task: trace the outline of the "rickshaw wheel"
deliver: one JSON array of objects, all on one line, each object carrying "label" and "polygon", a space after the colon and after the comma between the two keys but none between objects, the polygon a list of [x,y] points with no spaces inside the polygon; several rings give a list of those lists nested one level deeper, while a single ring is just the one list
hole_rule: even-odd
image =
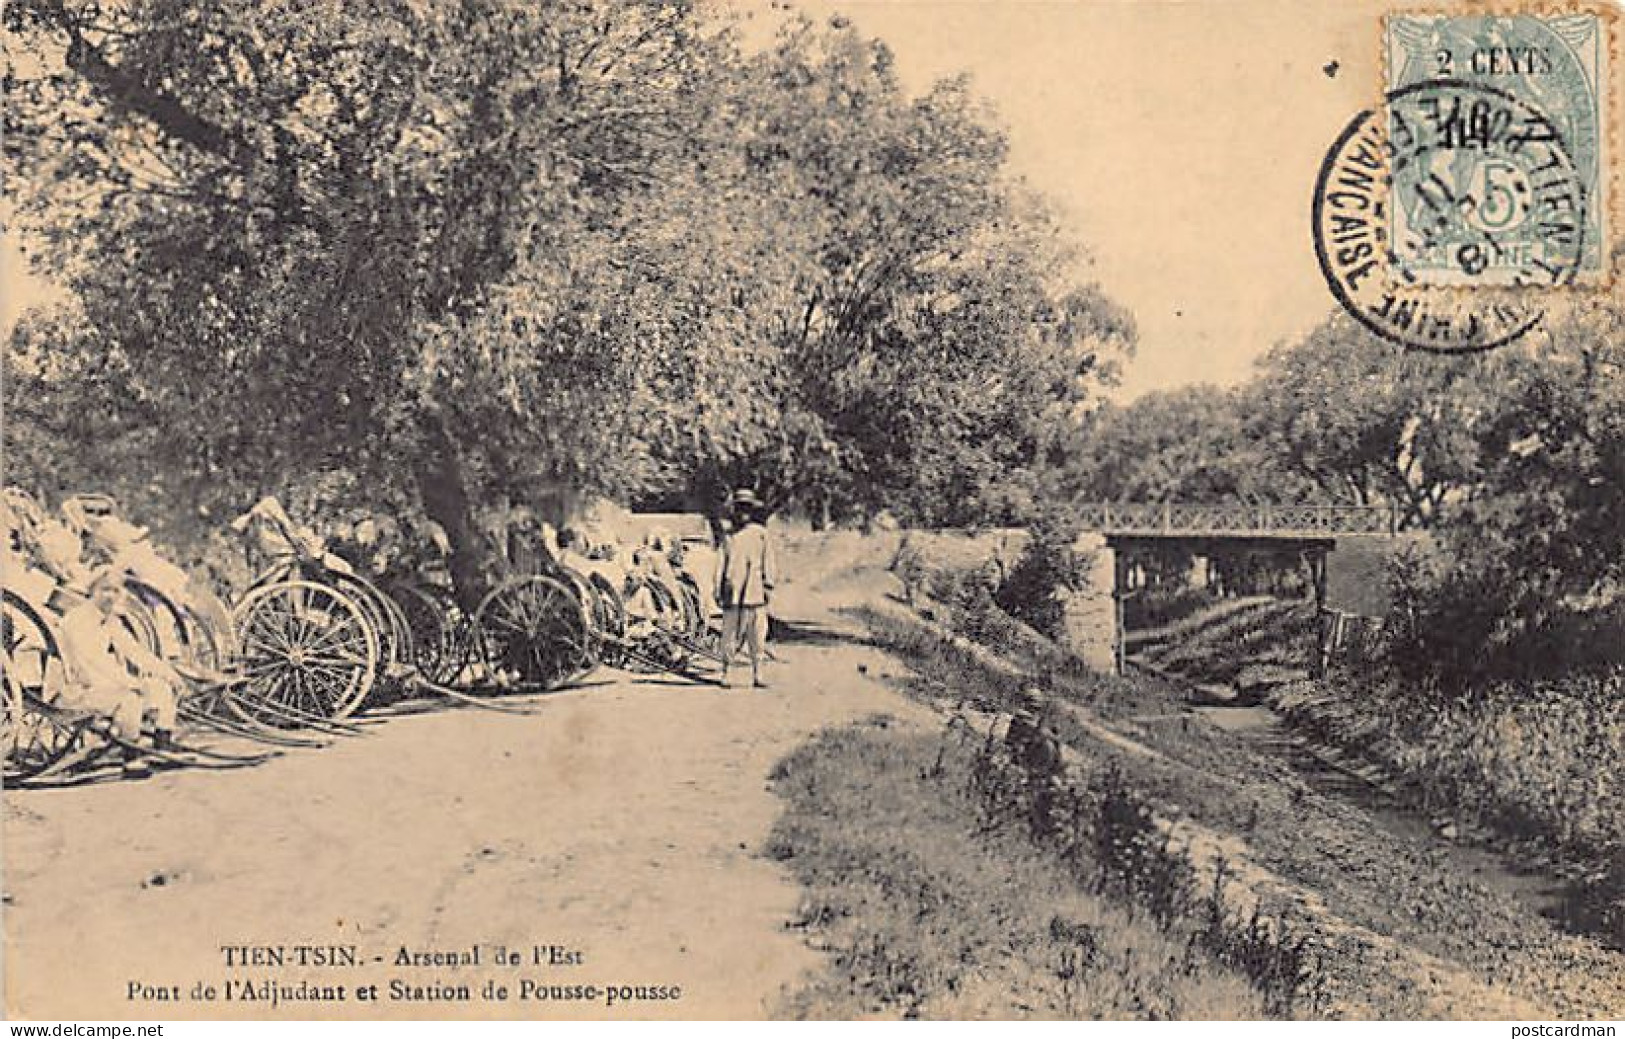
[{"label": "rickshaw wheel", "polygon": [[125,582],[126,593],[147,615],[146,621],[157,641],[151,648],[166,659],[183,661],[197,667],[212,669],[220,667],[223,661],[216,634],[204,620],[172,600],[160,590],[133,577]]},{"label": "rickshaw wheel", "polygon": [[615,667],[625,666],[624,640],[627,632],[627,613],[623,597],[607,578],[599,574],[592,574],[588,590],[588,603],[598,644],[598,652],[603,662]]},{"label": "rickshaw wheel", "polygon": [[410,665],[414,659],[413,633],[398,603],[368,580],[360,576],[333,571],[322,576],[320,581],[331,585],[359,605],[366,614],[377,636],[379,645],[379,662],[386,675],[392,674],[396,665]]},{"label": "rickshaw wheel", "polygon": [[[8,590],[3,595],[3,610],[0,614],[0,636],[3,640],[4,654],[0,661],[0,682],[3,686],[4,716],[0,728],[0,737],[4,750],[4,782],[13,783],[31,778],[53,765],[74,748],[82,733],[82,727],[63,723],[38,706],[39,701],[30,696],[26,684],[28,678],[17,666],[18,657],[27,653],[39,654],[42,682],[50,660],[60,660],[54,636],[40,614],[25,601]],[[33,690],[35,697],[43,698],[43,688]]]},{"label": "rickshaw wheel", "polygon": [[266,584],[251,592],[235,609],[240,646],[239,665],[247,680],[226,700],[236,713],[251,722],[282,728],[298,728],[313,721],[342,719],[353,713],[365,699],[376,678],[380,656],[378,636],[367,613],[354,599],[327,585],[302,579]]},{"label": "rickshaw wheel", "polygon": [[540,575],[513,580],[487,594],[474,616],[474,637],[485,671],[486,681],[500,688],[518,689],[555,688],[592,666],[591,633],[580,599],[563,581]]},{"label": "rickshaw wheel", "polygon": [[436,685],[452,685],[467,663],[468,646],[462,631],[466,626],[460,610],[449,591],[433,585],[398,583],[390,587],[389,594],[410,634],[413,655],[412,662],[423,677]]}]

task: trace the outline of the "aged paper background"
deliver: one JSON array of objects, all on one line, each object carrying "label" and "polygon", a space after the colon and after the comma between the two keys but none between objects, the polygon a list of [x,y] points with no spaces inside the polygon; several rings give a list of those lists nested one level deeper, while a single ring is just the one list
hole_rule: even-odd
[{"label": "aged paper background", "polygon": [[[800,931],[786,928],[799,899],[795,879],[762,851],[781,804],[766,785],[774,764],[822,727],[882,712],[923,722],[927,713],[878,679],[894,664],[871,647],[785,645],[770,695],[753,698],[653,679],[605,679],[553,697],[531,718],[470,711],[393,718],[359,738],[233,773],[168,772],[146,781],[5,794],[5,988],[8,1013],[35,1018],[346,1017],[764,1017],[778,1012],[781,990],[821,962]],[[926,3],[806,3],[815,18],[842,12],[891,45],[910,90],[963,70],[1009,124],[1013,166],[1060,206],[1103,289],[1134,313],[1140,340],[1116,398],[1200,382],[1239,383],[1266,349],[1309,330],[1334,306],[1313,255],[1308,210],[1317,171],[1336,133],[1380,95],[1381,2],[1225,0],[1212,2]],[[681,987],[681,999],[632,1001],[355,1001],[364,985],[518,984],[528,978],[557,983]],[[195,987],[264,979],[349,985],[346,1002],[282,1005],[192,999]],[[837,600],[812,586],[841,560],[804,556],[776,610],[833,624]],[[13,241],[4,253],[6,322],[54,290],[22,271]],[[481,947],[479,968],[396,967],[400,950],[454,952]],[[295,967],[304,946],[354,967]],[[783,14],[741,4],[753,34]],[[283,966],[238,962],[266,955],[246,948],[282,948]],[[499,946],[521,957],[518,967],[493,964]],[[1613,64],[1617,102],[1625,63]]]}]

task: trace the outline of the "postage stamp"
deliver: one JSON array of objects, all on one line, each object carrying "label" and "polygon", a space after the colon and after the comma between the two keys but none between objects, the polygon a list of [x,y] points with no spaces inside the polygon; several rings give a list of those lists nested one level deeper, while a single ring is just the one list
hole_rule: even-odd
[{"label": "postage stamp", "polygon": [[1591,194],[1560,132],[1547,116],[1509,92],[1455,80],[1432,80],[1390,91],[1386,113],[1390,147],[1389,207],[1394,276],[1423,284],[1549,286],[1572,284],[1585,263]]},{"label": "postage stamp", "polygon": [[1601,11],[1571,8],[1561,13],[1496,12],[1391,14],[1385,21],[1386,129],[1391,146],[1389,198],[1390,276],[1396,283],[1463,287],[1585,285],[1608,280],[1611,199],[1610,25]]},{"label": "postage stamp", "polygon": [[1343,308],[1374,334],[1407,348],[1438,353],[1473,353],[1512,343],[1540,323],[1556,288],[1611,288],[1617,178],[1617,96],[1612,76],[1617,13],[1579,3],[1558,14],[1524,10],[1392,14],[1383,21],[1383,95],[1379,104],[1356,115],[1333,142],[1320,170],[1311,207],[1315,249],[1326,282]]},{"label": "postage stamp", "polygon": [[[1317,259],[1332,294],[1349,314],[1377,336],[1410,349],[1440,353],[1471,353],[1495,348],[1518,339],[1542,320],[1547,294],[1531,286],[1571,282],[1577,269],[1575,250],[1558,248],[1523,255],[1513,274],[1520,282],[1428,281],[1410,269],[1391,241],[1390,209],[1405,194],[1396,188],[1394,170],[1421,163],[1426,157],[1450,153],[1448,121],[1430,121],[1430,113],[1448,110],[1450,101],[1488,96],[1509,107],[1509,100],[1456,81],[1417,84],[1388,94],[1383,108],[1368,109],[1356,115],[1336,139],[1321,166],[1312,201],[1312,226]],[[1429,179],[1420,181],[1419,236],[1437,237],[1450,226],[1431,210],[1448,211],[1450,194]],[[1484,275],[1479,258],[1502,258],[1512,251],[1494,235],[1463,240],[1454,259]],[[1396,136],[1391,130],[1389,113],[1405,114]],[[1567,177],[1571,195],[1579,194],[1572,176]],[[1569,170],[1561,160],[1554,169]]]}]

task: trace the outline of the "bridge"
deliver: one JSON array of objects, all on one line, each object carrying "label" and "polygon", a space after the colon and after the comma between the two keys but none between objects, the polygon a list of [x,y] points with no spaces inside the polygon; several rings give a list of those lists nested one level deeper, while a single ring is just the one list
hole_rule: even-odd
[{"label": "bridge", "polygon": [[1389,507],[1359,506],[1206,504],[1166,503],[1090,503],[1079,506],[1083,528],[1113,537],[1169,537],[1180,538],[1317,540],[1347,536],[1386,536],[1395,533],[1395,514]]},{"label": "bridge", "polygon": [[1114,670],[1121,674],[1125,653],[1123,613],[1133,554],[1177,542],[1202,555],[1238,549],[1302,558],[1309,568],[1317,613],[1324,609],[1327,595],[1327,558],[1341,538],[1391,537],[1396,532],[1396,515],[1389,507],[1260,504],[1204,504],[1166,502],[1158,503],[1087,503],[1078,506],[1082,529],[1102,539],[1110,557],[1111,574],[1096,579],[1109,584],[1111,615],[1105,626],[1110,634],[1109,659]]}]

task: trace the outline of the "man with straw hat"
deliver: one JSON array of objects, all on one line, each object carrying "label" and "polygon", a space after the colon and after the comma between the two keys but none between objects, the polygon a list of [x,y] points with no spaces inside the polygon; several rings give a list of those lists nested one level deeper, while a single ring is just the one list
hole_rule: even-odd
[{"label": "man with straw hat", "polygon": [[739,489],[729,499],[731,529],[723,544],[717,584],[717,600],[723,611],[722,644],[724,663],[721,683],[729,686],[729,667],[742,642],[749,656],[753,687],[766,688],[760,676],[760,664],[767,636],[767,604],[777,574],[765,524],[767,509],[751,489]]}]

